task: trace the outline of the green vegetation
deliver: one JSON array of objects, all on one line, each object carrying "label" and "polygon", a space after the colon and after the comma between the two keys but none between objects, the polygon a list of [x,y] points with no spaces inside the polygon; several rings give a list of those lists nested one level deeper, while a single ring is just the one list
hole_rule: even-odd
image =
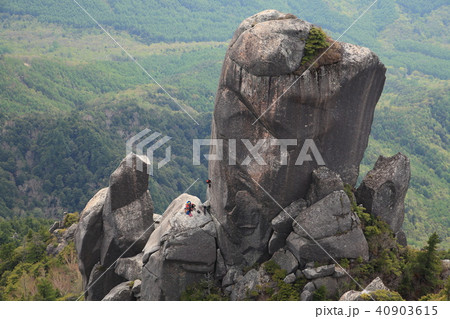
[{"label": "green vegetation", "polygon": [[316,290],[314,291],[313,296],[313,301],[327,301],[327,291],[325,286],[321,286]]},{"label": "green vegetation", "polygon": [[321,28],[313,27],[310,30],[308,37],[305,42],[304,55],[302,59],[301,64],[303,65],[313,60],[318,54],[321,50],[326,48],[330,45],[327,40],[327,36]]},{"label": "green vegetation", "polygon": [[[374,277],[379,276],[388,287],[398,290],[403,298],[409,300],[417,300],[424,295],[431,294],[442,288],[442,284],[439,279],[441,271],[441,260],[440,256],[445,257],[447,252],[437,250],[438,245],[441,241],[438,235],[434,232],[429,238],[427,244],[421,252],[409,247],[403,247],[397,244],[393,233],[387,224],[365,211],[365,208],[356,204],[353,191],[349,185],[345,185],[345,190],[350,199],[352,206],[352,210],[357,214],[361,221],[363,231],[368,243],[370,256],[370,260],[364,263],[362,259],[351,262],[349,266],[349,271],[356,280],[364,284],[368,284]],[[379,291],[379,300],[385,300],[382,298],[398,298],[397,293],[386,295]]]},{"label": "green vegetation", "polygon": [[404,301],[400,294],[394,291],[378,290],[375,291],[369,294],[362,294],[361,297],[363,300],[368,301],[374,300],[377,301]]},{"label": "green vegetation", "polygon": [[[401,293],[408,296],[416,301],[420,297],[434,292],[441,283],[439,278],[442,268],[441,261],[438,256],[437,247],[441,240],[435,232],[430,237],[424,249],[414,254],[409,256],[409,259],[404,270],[404,274],[400,288]],[[414,287],[415,288],[411,291],[410,287]]]},{"label": "green vegetation", "polygon": [[30,217],[20,219],[16,218],[8,221],[0,221],[0,229],[6,230],[11,229],[15,231],[14,235],[3,240],[0,244],[0,300],[72,300],[81,293],[81,275],[78,270],[78,266],[75,248],[73,243],[68,244],[56,257],[49,257],[46,253],[47,245],[55,243],[57,239],[48,232],[48,221],[44,221]]},{"label": "green vegetation", "polygon": [[302,278],[298,279],[292,284],[285,283],[283,280],[287,274],[285,270],[281,269],[279,265],[272,260],[270,260],[263,264],[264,270],[271,276],[272,282],[269,282],[266,286],[259,289],[258,294],[258,298],[263,300],[282,301],[296,301],[300,300],[300,295],[304,287],[308,280]]},{"label": "green vegetation", "polygon": [[229,298],[223,294],[221,290],[213,280],[209,278],[205,278],[205,279],[196,284],[189,287],[182,293],[181,297],[181,301],[225,301]]},{"label": "green vegetation", "polygon": [[78,223],[80,217],[78,212],[74,212],[76,213],[69,213],[64,216],[63,223],[63,228],[67,229],[68,228],[72,225],[76,223]]}]

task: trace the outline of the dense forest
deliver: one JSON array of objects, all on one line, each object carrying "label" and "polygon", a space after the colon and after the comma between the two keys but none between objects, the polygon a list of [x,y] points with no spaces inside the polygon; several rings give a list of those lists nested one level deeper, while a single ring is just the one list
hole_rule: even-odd
[{"label": "dense forest", "polygon": [[[17,1],[0,3],[0,193],[0,219],[8,221],[20,217],[33,216],[51,218],[60,217],[64,211],[81,211],[88,200],[98,189],[107,185],[109,176],[124,155],[125,140],[146,127],[172,137],[170,144],[175,157],[171,163],[155,173],[150,182],[150,189],[158,213],[162,213],[169,202],[198,178],[207,179],[206,165],[192,166],[192,139],[209,137],[211,114],[223,57],[232,33],[242,19],[263,9],[274,8],[288,12],[321,26],[336,39],[372,1],[314,1],[255,1],[250,4],[239,1],[79,1],[183,106],[187,109],[201,125],[195,125],[162,90],[147,77],[83,12],[72,0]],[[450,61],[446,23],[450,14],[450,8],[445,1],[424,2],[400,0],[394,1],[380,0],[341,40],[367,46],[377,53],[388,68],[387,83],[375,115],[370,143],[361,170],[363,174],[372,167],[378,155],[391,155],[401,151],[410,157],[412,165],[411,186],[407,196],[405,230],[411,245],[422,248],[431,234],[436,231],[442,240],[440,247],[450,249],[450,220],[448,213],[450,187],[449,158],[449,67]],[[204,186],[200,181],[189,191],[203,198]]]}]

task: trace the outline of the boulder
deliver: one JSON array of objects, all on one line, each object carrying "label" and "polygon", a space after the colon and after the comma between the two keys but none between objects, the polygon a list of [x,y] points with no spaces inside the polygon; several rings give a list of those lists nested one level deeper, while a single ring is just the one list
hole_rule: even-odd
[{"label": "boulder", "polygon": [[403,230],[399,230],[395,235],[396,240],[399,245],[406,247],[407,245],[407,239],[406,235]]},{"label": "boulder", "polygon": [[271,260],[273,261],[281,267],[279,268],[286,270],[287,274],[293,273],[298,267],[298,262],[294,255],[288,250],[283,249],[279,249],[272,257]]},{"label": "boulder", "polygon": [[362,231],[359,219],[355,213],[351,211],[351,205],[347,195],[341,190],[332,193],[306,209],[301,211],[293,223],[293,227],[294,231],[288,236],[286,243],[288,248],[302,265],[312,261],[323,262],[329,262],[343,258],[357,258],[361,256],[364,260],[368,260],[369,255],[367,242]]},{"label": "boulder", "polygon": [[[243,21],[235,33],[226,54],[216,97],[212,128],[212,139],[223,139],[223,150],[220,146],[211,148],[211,155],[223,153],[222,160],[209,160],[209,176],[213,182],[209,191],[212,214],[217,227],[218,243],[227,265],[251,265],[264,259],[271,234],[271,220],[279,214],[279,207],[285,207],[306,195],[312,178],[312,171],[325,163],[330,169],[340,175],[343,181],[352,185],[356,184],[360,162],[366,149],[375,107],[382,91],[385,79],[385,68],[376,55],[366,48],[339,42],[332,50],[337,58],[328,63],[324,59],[300,76],[305,42],[313,25],[288,14],[271,10],[259,13]],[[307,158],[297,161],[304,145],[303,153],[312,149],[312,139],[321,158]],[[296,145],[279,145],[275,140],[285,139],[296,140]],[[257,160],[248,150],[252,144],[258,155]],[[246,145],[241,139],[248,140]]]},{"label": "boulder", "polygon": [[377,277],[368,285],[367,285],[363,291],[363,293],[367,293],[372,292],[379,290],[389,290],[384,284],[382,280],[378,277]]},{"label": "boulder", "polygon": [[141,279],[142,275],[142,269],[143,265],[142,260],[142,253],[135,256],[126,258],[122,258],[118,259],[115,265],[115,273],[129,281],[133,281],[139,279]]},{"label": "boulder", "polygon": [[100,259],[100,250],[102,235],[103,224],[102,217],[102,212],[108,188],[103,188],[95,194],[93,198],[88,203],[81,213],[80,218],[75,234],[75,246],[78,256],[78,266],[83,279],[83,287],[86,287],[94,265],[98,263]]},{"label": "boulder", "polygon": [[233,266],[234,267],[230,267],[222,281],[222,287],[227,287],[234,284],[237,280],[237,278],[243,275],[242,271],[240,268]]},{"label": "boulder", "polygon": [[313,297],[313,293],[307,290],[303,290],[300,296],[300,301],[312,301]]},{"label": "boulder", "polygon": [[308,291],[312,293],[313,292],[316,290],[316,287],[313,282],[309,282],[304,286],[303,291]]},{"label": "boulder", "polygon": [[404,155],[399,153],[391,157],[386,157],[380,156],[377,161],[373,169],[369,171],[358,188],[356,194],[357,201],[365,207],[367,211],[384,221],[390,226],[394,233],[397,233],[401,228],[404,218],[404,200],[408,189],[411,172],[410,171],[410,160]]},{"label": "boulder", "polygon": [[[132,257],[140,253],[153,230],[153,205],[151,197],[148,191],[148,175],[146,171],[149,162],[147,157],[129,153],[110,177],[109,187],[101,190],[90,200],[81,214],[79,223],[75,233],[75,244],[79,261],[79,266],[83,279],[83,285],[85,289],[89,286],[87,300],[102,300],[109,291],[118,284],[126,280],[125,277],[135,277],[136,269],[124,269],[125,258]],[[115,273],[115,263],[119,257],[123,258],[118,267],[118,271],[123,277]],[[94,265],[98,266],[93,274]]]},{"label": "boulder", "polygon": [[326,296],[327,298],[331,298],[335,297],[338,292],[338,281],[336,278],[330,277],[320,277],[322,278],[317,278],[312,281],[316,289],[316,290],[323,286],[326,290]]},{"label": "boulder", "polygon": [[[74,240],[75,232],[77,228],[77,223],[73,223],[68,229],[62,229],[58,228],[54,230],[53,233],[55,235],[57,242],[53,242],[49,244],[46,248],[46,253],[51,256],[55,256],[62,252],[67,245]],[[58,223],[58,227],[59,227],[59,223],[55,222],[55,224]]]},{"label": "boulder", "polygon": [[268,248],[269,254],[273,254],[279,249],[284,247],[286,243],[286,239],[292,230],[292,224],[293,220],[297,217],[300,212],[307,207],[306,200],[301,199],[292,203],[283,210],[271,221],[271,225],[274,231],[269,241]]},{"label": "boulder", "polygon": [[74,240],[75,234],[77,229],[78,223],[75,223],[71,225],[67,230],[63,232],[62,236],[63,240],[67,242],[72,241]]},{"label": "boulder", "polygon": [[289,234],[292,230],[292,223],[302,210],[303,210],[307,207],[307,203],[304,199],[300,199],[295,201],[285,208],[271,221],[271,225],[274,231],[280,233]]},{"label": "boulder", "polygon": [[56,230],[60,228],[60,223],[59,221],[55,221],[49,229],[49,232],[52,233]]},{"label": "boulder", "polygon": [[367,242],[360,229],[353,229],[346,233],[328,237],[316,241],[323,248],[321,248],[314,242],[296,234],[295,232],[292,232],[287,239],[287,247],[296,257],[301,265],[306,261],[312,260],[320,262],[333,262],[332,256],[336,261],[342,258],[355,259],[361,256],[366,262],[369,257]]},{"label": "boulder", "polygon": [[101,264],[96,264],[91,271],[87,286],[83,288],[88,291],[87,292],[86,300],[91,301],[100,301],[110,292],[112,288],[125,281],[122,277],[118,276],[114,271],[113,267],[110,268],[102,266]]},{"label": "boulder", "polygon": [[335,272],[335,266],[333,263],[332,265],[328,265],[322,266],[315,268],[307,268],[303,270],[303,274],[305,275],[306,279],[312,280],[313,279],[325,277],[333,275]]},{"label": "boulder", "polygon": [[244,300],[248,297],[248,293],[253,290],[258,286],[262,286],[265,284],[269,283],[271,279],[269,275],[265,272],[264,267],[260,267],[259,270],[253,269],[247,272],[244,276],[240,276],[236,279],[236,283],[232,288],[230,298],[233,301],[240,301]]},{"label": "boulder", "polygon": [[164,213],[159,225],[149,238],[143,250],[143,263],[141,300],[179,300],[182,292],[188,287],[204,279],[214,273],[217,253],[215,226],[209,213],[193,213],[192,217],[185,214],[184,207],[186,202],[190,201],[199,208],[202,202],[196,197],[186,194],[182,194],[172,202]]},{"label": "boulder", "polygon": [[246,273],[245,276],[238,277],[238,281],[236,283],[233,287],[230,297],[232,301],[240,301],[244,300],[247,296],[247,292],[251,291],[252,290],[258,285],[258,271],[254,269],[252,269]]},{"label": "boulder", "polygon": [[356,291],[354,290],[348,291],[342,295],[339,301],[362,301],[361,295],[364,294],[370,294],[378,290],[384,290],[389,291],[389,289],[387,288],[379,277],[376,277],[368,286],[367,285],[363,291]]},{"label": "boulder", "polygon": [[348,276],[346,271],[339,266],[337,264],[335,267],[335,273],[333,275],[334,278],[342,278],[346,276]]},{"label": "boulder", "polygon": [[131,281],[127,281],[129,282],[124,282],[118,285],[111,290],[102,300],[103,301],[131,301],[135,300],[135,299],[132,293],[133,282]]},{"label": "boulder", "polygon": [[154,228],[153,223],[153,203],[148,188],[148,175],[146,169],[149,162],[147,157],[137,155],[130,153],[120,164],[110,177],[110,184],[106,196],[105,203],[102,214],[103,222],[103,235],[100,258],[102,264],[108,265],[114,262],[120,255],[126,251],[126,254],[122,257],[131,257],[141,252]]},{"label": "boulder", "polygon": [[296,279],[296,277],[294,273],[290,273],[292,274],[287,275],[283,280],[285,283],[290,284],[294,283]]},{"label": "boulder", "polygon": [[336,173],[324,166],[315,169],[312,173],[312,180],[306,198],[309,204],[311,205],[322,199],[328,195],[335,191],[344,190],[344,184],[339,174]]},{"label": "boulder", "polygon": [[142,284],[141,280],[135,280],[132,287],[132,293],[134,297],[138,300],[140,300],[141,296],[141,284]]}]

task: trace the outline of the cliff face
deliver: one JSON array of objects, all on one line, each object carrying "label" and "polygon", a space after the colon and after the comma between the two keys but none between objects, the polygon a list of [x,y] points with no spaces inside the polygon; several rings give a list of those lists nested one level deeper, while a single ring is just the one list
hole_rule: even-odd
[{"label": "cliff face", "polygon": [[[307,161],[300,165],[295,164],[306,139],[313,140],[328,167],[339,174],[344,182],[354,185],[357,179],[359,165],[367,145],[375,106],[381,94],[385,79],[385,68],[376,55],[368,49],[345,43],[338,43],[314,66],[299,76],[307,68],[301,64],[306,41],[313,25],[288,14],[284,14],[274,10],[268,10],[244,20],[235,33],[226,54],[216,98],[212,129],[212,139],[224,139],[224,156],[222,161],[210,161],[209,174],[213,182],[210,192],[212,211],[218,230],[218,241],[227,264],[253,264],[266,254],[270,231],[270,222],[281,210],[258,185],[259,183],[283,208],[305,196],[311,182],[311,171],[317,167],[316,161]],[[287,165],[280,165],[280,146],[272,145],[267,141],[259,148],[258,153],[267,165],[262,165],[253,159],[247,166],[242,164],[249,154],[247,147],[240,139],[248,139],[254,146],[260,139],[295,139],[298,145],[288,147]],[[236,139],[236,165],[229,165],[228,145],[230,139]],[[211,149],[213,155],[217,150]]]}]

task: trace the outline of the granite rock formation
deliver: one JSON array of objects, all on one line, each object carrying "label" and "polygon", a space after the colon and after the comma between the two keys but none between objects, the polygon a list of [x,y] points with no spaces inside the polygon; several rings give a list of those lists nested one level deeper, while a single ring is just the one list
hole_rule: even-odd
[{"label": "granite rock formation", "polygon": [[[318,64],[307,70],[302,64],[305,43],[313,25],[297,18],[274,10],[269,10],[257,14],[243,21],[235,33],[226,54],[216,98],[212,127],[212,139],[224,139],[223,160],[209,162],[209,175],[213,182],[210,194],[212,213],[217,226],[219,244],[227,265],[240,264],[250,265],[267,256],[267,244],[271,235],[270,221],[279,213],[279,206],[285,207],[305,196],[311,182],[311,173],[317,166],[315,160],[296,163],[306,140],[312,140],[329,168],[339,174],[344,182],[354,185],[358,175],[359,165],[367,145],[375,106],[381,94],[385,79],[385,68],[376,55],[368,49],[347,43],[339,43],[330,51],[337,53],[338,59],[321,59]],[[273,140],[288,139],[296,141],[296,145],[287,147],[285,164],[281,158],[280,147]],[[259,155],[259,162],[250,155],[248,149],[252,144]],[[232,140],[236,140],[236,152],[226,150],[235,148]],[[211,154],[215,154],[219,151],[216,147],[212,147]],[[267,195],[266,191],[274,198],[278,205]],[[240,139],[248,139],[246,144]]]}]

